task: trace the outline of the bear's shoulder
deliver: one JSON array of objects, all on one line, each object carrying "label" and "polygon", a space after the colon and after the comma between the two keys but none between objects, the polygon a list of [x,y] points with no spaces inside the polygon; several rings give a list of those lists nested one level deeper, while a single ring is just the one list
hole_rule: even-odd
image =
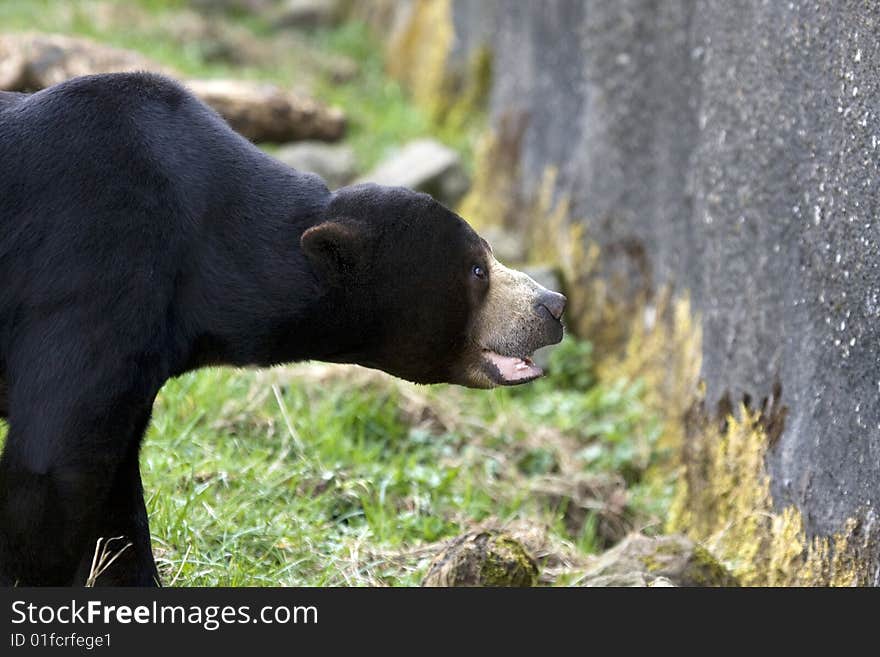
[{"label": "bear's shoulder", "polygon": [[104,100],[112,99],[157,100],[173,104],[179,103],[193,95],[182,84],[171,78],[161,74],[147,71],[96,74],[77,77],[48,88],[34,96],[42,94],[65,97],[70,99],[85,98],[94,98]]},{"label": "bear's shoulder", "polygon": [[27,98],[28,94],[15,92],[4,91],[0,91],[0,111],[18,104],[26,98]]},{"label": "bear's shoulder", "polygon": [[4,123],[34,124],[35,120],[58,125],[76,124],[81,128],[96,120],[105,125],[113,123],[124,125],[133,121],[169,118],[175,116],[217,123],[224,122],[216,112],[203,103],[182,84],[166,76],[150,72],[132,72],[89,75],[74,78],[31,94],[0,92],[0,112],[4,112]]}]

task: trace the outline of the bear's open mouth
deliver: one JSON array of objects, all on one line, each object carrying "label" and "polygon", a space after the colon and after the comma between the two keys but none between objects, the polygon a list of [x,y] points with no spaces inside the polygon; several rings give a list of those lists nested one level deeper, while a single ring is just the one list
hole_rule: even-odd
[{"label": "bear's open mouth", "polygon": [[530,356],[520,357],[506,356],[485,348],[483,354],[486,360],[491,366],[490,371],[495,382],[501,385],[516,385],[529,382],[538,378],[544,374],[543,370],[532,361]]}]

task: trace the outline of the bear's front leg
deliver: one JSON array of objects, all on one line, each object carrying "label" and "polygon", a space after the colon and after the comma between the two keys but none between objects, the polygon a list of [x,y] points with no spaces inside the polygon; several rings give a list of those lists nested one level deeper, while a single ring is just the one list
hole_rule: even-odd
[{"label": "bear's front leg", "polygon": [[98,380],[84,373],[71,388],[69,374],[40,378],[37,370],[15,372],[9,376],[9,431],[0,464],[0,583],[7,585],[83,585],[88,582],[97,541],[121,537],[108,545],[110,553],[132,543],[92,584],[157,585],[155,565],[150,551],[148,526],[138,468],[138,450],[141,436],[149,420],[154,394],[128,372],[125,377],[108,380],[107,371]]},{"label": "bear's front leg", "polygon": [[[141,436],[149,418],[143,424],[143,430],[138,431],[130,442],[129,451],[119,468],[112,488],[108,494],[104,512],[98,520],[96,536],[102,538],[101,546],[105,548],[109,559],[118,554],[112,564],[92,582],[98,586],[136,586],[145,587],[158,586],[160,582],[152,552],[147,512],[144,501],[138,455]],[[96,540],[83,555],[73,582],[78,585],[89,582],[97,559],[102,555]]]}]

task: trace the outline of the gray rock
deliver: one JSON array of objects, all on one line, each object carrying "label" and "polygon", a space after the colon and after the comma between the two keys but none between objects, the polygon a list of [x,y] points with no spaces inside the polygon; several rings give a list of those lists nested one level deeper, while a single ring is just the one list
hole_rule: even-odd
[{"label": "gray rock", "polygon": [[325,27],[337,24],[344,16],[345,4],[339,0],[286,0],[275,14],[271,24],[277,28],[286,28],[313,29],[317,27]]},{"label": "gray rock", "polygon": [[[262,66],[277,65],[280,58],[279,49],[272,39],[255,35],[253,31],[232,20],[218,20],[216,16],[205,14],[192,10],[175,11],[174,21],[169,21],[166,17],[156,18],[149,15],[138,17],[139,30],[158,39],[171,40],[177,47],[197,50],[203,61],[224,63],[234,66]],[[117,25],[126,20],[122,9],[130,9],[133,5],[121,5],[111,4],[107,8],[116,8],[120,15],[114,16],[111,25]],[[291,60],[297,54],[290,53]]]},{"label": "gray rock", "polygon": [[539,572],[538,566],[534,558],[518,540],[494,528],[468,532],[450,541],[434,558],[422,583],[426,587],[530,587],[537,583]]},{"label": "gray rock", "polygon": [[406,187],[431,194],[434,198],[448,206],[454,206],[463,197],[469,186],[469,181],[462,167],[459,155],[453,150],[434,140],[423,139],[408,143],[381,163],[369,173],[360,178],[356,182],[373,182],[384,185]]},{"label": "gray rock", "polygon": [[641,588],[648,587],[655,588],[659,588],[678,587],[666,577],[658,577],[654,579],[647,579],[643,573],[639,572],[630,572],[617,574],[592,577],[582,582],[582,586],[590,588],[606,588],[610,587]]},{"label": "gray rock", "polygon": [[356,176],[357,159],[353,149],[346,144],[328,144],[321,142],[307,141],[284,146],[275,153],[275,157],[289,166],[301,171],[307,171],[315,173],[322,177],[332,190],[345,185]]},{"label": "gray rock", "polygon": [[677,586],[672,581],[665,577],[660,576],[662,577],[658,577],[648,584],[649,587],[656,588],[673,588]]},{"label": "gray rock", "polygon": [[639,572],[624,573],[591,577],[581,582],[581,586],[592,588],[607,588],[611,587],[640,588],[648,587],[649,585],[643,573]]},{"label": "gray rock", "polygon": [[189,0],[189,3],[196,9],[205,13],[227,13],[236,15],[247,14],[260,14],[272,9],[273,6],[277,4],[277,0]]},{"label": "gray rock", "polygon": [[525,260],[527,253],[525,241],[521,235],[505,228],[497,226],[490,226],[480,229],[480,234],[491,246],[496,259],[509,266],[514,266],[520,264]]},{"label": "gray rock", "polygon": [[650,537],[639,534],[632,534],[617,546],[595,558],[580,580],[582,586],[671,586],[694,587],[717,586],[725,587],[738,585],[734,576],[704,548],[685,537],[677,535]]},{"label": "gray rock", "polygon": [[352,80],[356,78],[360,75],[361,69],[360,64],[355,60],[349,57],[342,55],[332,55],[326,54],[321,57],[320,64],[321,70],[325,71],[329,77],[334,83],[341,84]]}]

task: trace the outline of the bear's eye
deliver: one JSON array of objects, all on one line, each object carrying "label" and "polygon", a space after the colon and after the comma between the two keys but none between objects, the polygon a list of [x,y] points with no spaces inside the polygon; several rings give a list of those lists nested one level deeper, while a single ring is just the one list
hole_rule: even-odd
[{"label": "bear's eye", "polygon": [[475,277],[479,279],[486,279],[486,273],[484,269],[479,265],[474,265],[472,268],[472,272]]}]

